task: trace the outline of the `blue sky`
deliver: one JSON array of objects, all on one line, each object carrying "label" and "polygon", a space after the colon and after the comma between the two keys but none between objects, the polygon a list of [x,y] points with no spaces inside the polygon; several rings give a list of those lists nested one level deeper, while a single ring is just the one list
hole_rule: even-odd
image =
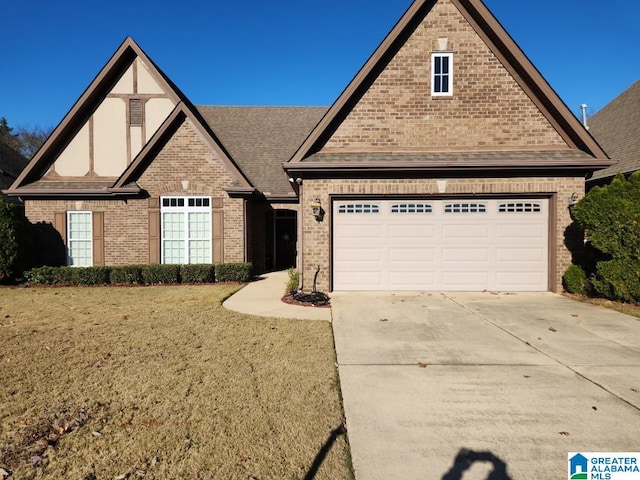
[{"label": "blue sky", "polygon": [[[149,1],[113,0],[108,2],[65,0],[8,0],[0,2],[0,117],[5,116],[11,126],[56,126],[128,34],[132,36],[153,60],[195,104],[222,105],[331,105],[407,8],[412,0],[247,0],[240,2],[213,0]],[[486,4],[575,114],[585,102],[593,114],[640,78],[640,2],[633,0],[484,0]]]}]

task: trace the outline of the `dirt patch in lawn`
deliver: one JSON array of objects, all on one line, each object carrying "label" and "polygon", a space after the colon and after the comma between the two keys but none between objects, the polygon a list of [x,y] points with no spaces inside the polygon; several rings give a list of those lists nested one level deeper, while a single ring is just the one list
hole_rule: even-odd
[{"label": "dirt patch in lawn", "polygon": [[330,323],[254,317],[224,310],[219,304],[239,286],[217,285],[131,288],[0,288],[0,467],[11,473],[10,479],[70,478],[79,479],[125,478],[334,479],[352,479],[347,441],[341,429],[342,414]]}]

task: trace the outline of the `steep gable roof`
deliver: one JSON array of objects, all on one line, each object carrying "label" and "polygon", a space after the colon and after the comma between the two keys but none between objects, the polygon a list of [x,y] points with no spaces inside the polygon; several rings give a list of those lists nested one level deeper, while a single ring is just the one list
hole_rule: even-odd
[{"label": "steep gable roof", "polygon": [[605,169],[595,172],[590,181],[598,180],[614,176],[619,173],[626,174],[640,169],[640,79],[598,112],[589,120],[590,132],[613,160],[618,162]]},{"label": "steep gable roof", "polygon": [[280,165],[290,158],[326,112],[327,107],[243,107],[221,106],[197,106],[198,111],[228,150],[253,185],[267,197],[296,196]]},{"label": "steep gable roof", "polygon": [[[601,168],[611,163],[605,153],[566,106],[501,25],[480,0],[449,0],[512,76],[517,83],[575,154],[573,158],[567,155],[557,159],[558,166],[571,167]],[[439,0],[415,0],[403,16],[350,83],[285,167],[291,171],[320,168],[316,162],[323,162],[327,159],[314,157],[324,146],[380,75],[410,38]],[[427,166],[431,161],[428,155],[419,160]],[[536,155],[531,155],[529,161],[536,164]],[[592,160],[585,160],[584,152],[590,156]],[[339,167],[350,168],[347,164],[343,163]],[[333,169],[340,162],[334,162]],[[545,167],[553,166],[552,162]]]},{"label": "steep gable roof", "polygon": [[[133,183],[141,172],[141,167],[149,164],[149,156],[157,151],[158,145],[165,141],[168,133],[175,131],[176,122],[188,119],[205,140],[217,153],[235,181],[233,187],[240,193],[251,193],[254,188],[235,164],[210,128],[187,98],[131,38],[127,37],[114,54],[65,116],[30,162],[6,192],[11,195],[32,196],[43,196],[65,194],[72,196],[106,196],[139,194],[141,190]],[[73,182],[64,181],[60,182],[41,181],[41,177],[53,163],[60,152],[69,145],[72,138],[87,121],[100,103],[120,80],[129,67],[136,59],[140,59],[151,72],[154,78],[171,101],[176,105],[171,113],[115,182],[106,178],[90,179]]]}]

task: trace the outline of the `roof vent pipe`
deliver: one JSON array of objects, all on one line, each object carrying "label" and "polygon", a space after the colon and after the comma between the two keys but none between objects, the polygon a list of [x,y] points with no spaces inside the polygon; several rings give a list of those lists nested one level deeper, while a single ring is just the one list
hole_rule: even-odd
[{"label": "roof vent pipe", "polygon": [[589,128],[587,122],[587,104],[581,104],[580,106],[582,114],[582,123],[585,128],[585,129],[589,130]]}]

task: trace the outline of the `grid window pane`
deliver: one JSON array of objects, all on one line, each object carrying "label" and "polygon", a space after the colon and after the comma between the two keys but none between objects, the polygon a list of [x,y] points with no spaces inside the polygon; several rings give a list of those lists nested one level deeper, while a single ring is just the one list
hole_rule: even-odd
[{"label": "grid window pane", "polygon": [[76,266],[81,267],[92,266],[93,261],[92,248],[92,212],[68,212],[67,217],[67,264],[70,266]]},{"label": "grid window pane", "polygon": [[189,263],[195,264],[202,263],[210,263],[210,253],[211,249],[209,240],[191,240],[189,243]]},{"label": "grid window pane", "polygon": [[177,240],[163,240],[164,259],[164,263],[171,264],[183,264],[185,255],[185,242]]},{"label": "grid window pane", "polygon": [[211,222],[210,199],[206,197],[162,197],[162,208],[162,263],[176,263],[180,264],[197,263],[211,263]]},{"label": "grid window pane", "polygon": [[170,212],[172,213],[163,213],[162,224],[163,234],[163,238],[168,239],[184,239],[186,235],[184,229],[184,213]]},{"label": "grid window pane", "polygon": [[189,237],[192,239],[205,239],[210,237],[210,217],[209,213],[202,212],[198,213],[189,213]]}]

